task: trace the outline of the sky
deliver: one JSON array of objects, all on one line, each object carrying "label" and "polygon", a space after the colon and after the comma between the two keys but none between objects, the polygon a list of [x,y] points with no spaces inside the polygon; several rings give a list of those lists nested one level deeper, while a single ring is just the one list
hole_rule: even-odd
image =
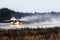
[{"label": "sky", "polygon": [[60,0],[0,0],[0,9],[5,7],[11,9],[15,11],[24,12],[49,12],[53,11],[60,12]]}]

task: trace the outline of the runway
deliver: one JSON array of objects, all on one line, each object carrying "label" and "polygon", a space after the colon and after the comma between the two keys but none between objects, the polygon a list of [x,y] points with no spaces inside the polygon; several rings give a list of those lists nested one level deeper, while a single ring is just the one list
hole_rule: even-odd
[{"label": "runway", "polygon": [[34,29],[39,28],[49,28],[56,27],[60,27],[60,23],[53,23],[49,24],[51,23],[46,24],[48,23],[44,24],[26,24],[14,25],[10,25],[10,23],[0,23],[0,29],[16,29],[27,28],[36,28]]}]

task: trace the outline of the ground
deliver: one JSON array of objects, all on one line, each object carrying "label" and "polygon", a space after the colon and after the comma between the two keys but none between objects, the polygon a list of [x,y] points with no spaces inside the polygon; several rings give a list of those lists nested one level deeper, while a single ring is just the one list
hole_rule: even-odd
[{"label": "ground", "polygon": [[42,28],[35,29],[27,28],[15,29],[0,29],[0,40],[60,40],[60,27],[55,27],[53,28],[44,28],[46,29]]}]

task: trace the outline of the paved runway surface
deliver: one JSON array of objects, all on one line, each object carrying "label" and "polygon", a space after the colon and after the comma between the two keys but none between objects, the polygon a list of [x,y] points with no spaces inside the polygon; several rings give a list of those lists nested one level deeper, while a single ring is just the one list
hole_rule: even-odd
[{"label": "paved runway surface", "polygon": [[60,27],[60,23],[53,23],[49,24],[51,23],[47,24],[37,24],[39,25],[35,24],[27,24],[15,25],[10,25],[10,23],[0,23],[0,29],[15,29],[26,28],[48,28],[57,26]]}]

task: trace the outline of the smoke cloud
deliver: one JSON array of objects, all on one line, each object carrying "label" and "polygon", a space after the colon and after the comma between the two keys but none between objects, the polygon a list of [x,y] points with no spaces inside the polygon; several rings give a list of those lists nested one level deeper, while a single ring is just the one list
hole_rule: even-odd
[{"label": "smoke cloud", "polygon": [[21,20],[25,21],[29,21],[31,23],[43,23],[41,22],[45,23],[47,22],[50,23],[56,23],[54,22],[58,23],[60,20],[60,15],[54,14],[56,15],[50,14],[45,14],[41,15],[34,15],[21,18]]},{"label": "smoke cloud", "polygon": [[[21,20],[26,21],[30,22],[29,23],[29,26],[33,25],[36,26],[42,26],[46,28],[47,27],[56,26],[60,26],[60,14],[56,13],[58,14],[51,14],[45,13],[47,14],[38,14],[40,15],[36,14],[31,16],[28,16],[21,18]],[[27,25],[27,24],[26,23],[26,25]]]}]

